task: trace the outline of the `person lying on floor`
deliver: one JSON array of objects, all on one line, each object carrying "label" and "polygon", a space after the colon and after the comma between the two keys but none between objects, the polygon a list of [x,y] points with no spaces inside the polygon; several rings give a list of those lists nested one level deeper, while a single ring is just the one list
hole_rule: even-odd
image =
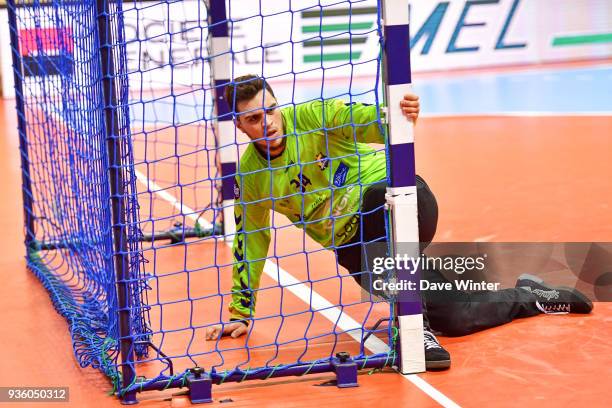
[{"label": "person lying on floor", "polygon": [[[335,251],[338,260],[364,289],[371,291],[361,264],[361,242],[386,242],[384,211],[387,173],[386,155],[367,144],[385,142],[384,133],[378,122],[378,106],[359,103],[350,103],[337,99],[318,100],[280,108],[269,84],[257,76],[247,75],[236,79],[226,87],[225,96],[235,115],[235,125],[252,140],[242,156],[234,187],[236,232],[232,251],[234,257],[232,299],[229,308],[231,316],[230,323],[214,325],[207,329],[206,339],[215,340],[222,336],[238,337],[247,333],[250,320],[255,319],[255,308],[260,281],[270,242],[270,210],[281,213],[322,246]],[[450,355],[439,343],[433,331],[449,335],[463,335],[506,323],[516,318],[546,313],[570,312],[589,313],[593,305],[577,291],[551,287],[533,277],[522,277],[515,288],[485,294],[461,292],[454,294],[462,301],[456,302],[424,296],[424,344],[427,369],[445,369],[450,367]],[[417,175],[419,238],[424,244],[432,241],[437,227],[438,211],[436,199],[425,181]],[[420,107],[418,96],[407,93],[399,105],[407,119],[416,122]],[[422,278],[434,281],[444,278],[437,270],[424,270]],[[481,301],[481,296],[489,296],[487,303]]]}]

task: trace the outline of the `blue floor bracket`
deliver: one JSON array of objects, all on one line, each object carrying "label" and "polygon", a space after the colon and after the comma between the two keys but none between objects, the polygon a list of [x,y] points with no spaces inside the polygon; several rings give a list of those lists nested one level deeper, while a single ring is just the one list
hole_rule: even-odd
[{"label": "blue floor bracket", "polygon": [[357,376],[358,371],[356,362],[351,358],[349,353],[345,352],[340,352],[336,354],[336,358],[332,358],[331,362],[337,377],[337,387],[341,388],[358,387]]},{"label": "blue floor bracket", "polygon": [[193,404],[200,403],[208,403],[212,402],[212,381],[209,374],[205,372],[203,368],[199,367],[194,367],[189,370],[191,374],[187,374],[186,383],[189,389],[189,395],[190,399]]}]

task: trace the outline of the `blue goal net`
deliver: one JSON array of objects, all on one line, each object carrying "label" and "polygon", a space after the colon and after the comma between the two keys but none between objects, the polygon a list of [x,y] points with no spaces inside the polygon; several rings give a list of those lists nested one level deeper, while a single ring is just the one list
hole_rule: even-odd
[{"label": "blue goal net", "polygon": [[127,401],[134,401],[136,392],[188,386],[193,394],[208,384],[335,371],[340,385],[352,385],[352,371],[398,365],[398,329],[392,295],[368,292],[371,273],[361,247],[376,241],[387,255],[392,220],[385,209],[385,187],[397,185],[388,174],[390,151],[382,92],[383,49],[382,5],[373,0],[313,1],[108,1],[12,1],[8,3],[19,124],[28,265],[48,290],[54,305],[68,322],[79,364],[101,369],[110,379],[115,392]]}]

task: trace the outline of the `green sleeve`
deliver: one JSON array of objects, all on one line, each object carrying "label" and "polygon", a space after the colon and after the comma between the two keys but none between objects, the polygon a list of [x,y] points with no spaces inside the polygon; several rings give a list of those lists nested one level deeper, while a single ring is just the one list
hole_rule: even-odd
[{"label": "green sleeve", "polygon": [[380,125],[378,118],[377,106],[360,103],[355,103],[349,104],[337,99],[325,100],[325,127],[331,130],[332,134],[336,134],[351,140],[355,137],[357,142],[366,143],[376,143],[385,144],[384,132]]},{"label": "green sleeve", "polygon": [[[247,188],[241,193],[242,199],[237,197],[234,207],[234,212],[236,227],[232,251],[234,260],[232,278],[233,276],[232,299],[229,308],[232,319],[242,319],[254,316],[256,299],[262,273],[267,255],[270,239],[270,211],[259,203],[248,203],[249,192]],[[235,191],[239,191],[240,180],[237,176],[236,180]],[[247,187],[245,183],[240,187]]]}]

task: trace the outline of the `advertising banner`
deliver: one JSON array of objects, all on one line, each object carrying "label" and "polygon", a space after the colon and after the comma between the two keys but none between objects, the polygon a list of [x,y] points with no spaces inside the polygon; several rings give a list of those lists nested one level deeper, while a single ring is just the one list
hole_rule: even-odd
[{"label": "advertising banner", "polygon": [[[612,57],[612,3],[608,0],[448,0],[444,1],[413,1],[411,5],[411,26],[412,71],[417,72],[460,69]],[[281,79],[363,76],[376,74],[379,45],[377,0],[366,0],[346,2],[305,0],[258,2],[243,0],[233,0],[227,3],[231,34],[232,64],[227,68],[230,77],[251,72]],[[204,2],[187,0],[178,2],[123,2],[127,61],[131,81],[136,87],[145,82],[149,88],[168,88],[170,84],[192,86],[210,82],[207,19],[207,11]],[[12,96],[12,75],[7,10],[0,4],[0,62],[5,96]],[[38,33],[47,39],[66,23],[49,18]],[[26,40],[22,46],[30,57],[38,52],[32,46],[32,33],[20,33]],[[50,69],[40,74],[55,75],[58,70]],[[53,53],[54,48],[43,50]]]}]

